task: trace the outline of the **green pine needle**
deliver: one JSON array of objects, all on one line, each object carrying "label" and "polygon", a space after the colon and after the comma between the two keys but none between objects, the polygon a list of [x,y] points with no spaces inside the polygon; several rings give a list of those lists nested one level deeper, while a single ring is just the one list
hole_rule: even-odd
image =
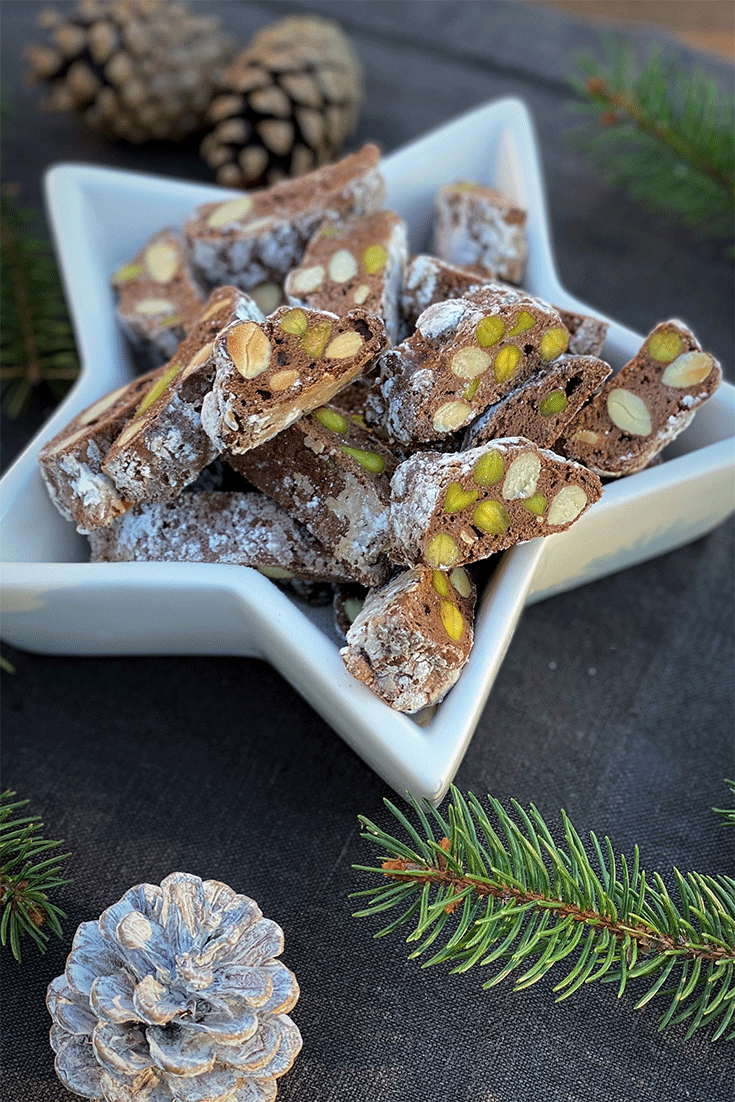
[{"label": "green pine needle", "polygon": [[37,215],[32,210],[20,208],[6,187],[0,195],[0,238],[2,246],[2,266],[0,270],[1,309],[3,322],[0,337],[2,407],[7,416],[14,418],[26,409],[34,393],[41,384],[46,384],[57,401],[62,397],[78,374],[79,366],[71,324],[67,313],[59,275],[50,245],[36,236]]},{"label": "green pine needle", "polygon": [[43,826],[38,816],[17,816],[18,810],[28,804],[28,800],[13,801],[15,791],[0,792],[0,944],[9,944],[16,961],[21,962],[21,938],[28,935],[43,953],[52,932],[61,938],[62,934],[60,919],[66,917],[62,910],[48,900],[47,892],[71,882],[60,877],[61,865],[71,854],[50,853],[60,846],[61,842],[44,839],[40,833]]},{"label": "green pine needle", "polygon": [[[724,825],[735,826],[735,808],[713,808],[712,811],[720,817]],[[732,797],[735,797],[735,780],[728,780],[726,779],[724,783],[730,787]]]},{"label": "green pine needle", "polygon": [[609,183],[627,190],[634,199],[709,238],[732,236],[735,210],[735,100],[721,89],[718,83],[701,72],[686,73],[673,58],[664,58],[659,50],[652,52],[642,67],[638,67],[629,41],[608,43],[605,63],[586,55],[578,59],[582,76],[571,81],[581,100],[574,109],[590,118],[590,123],[577,138]]},{"label": "green pine needle", "polygon": [[593,833],[586,845],[562,810],[563,844],[558,844],[535,806],[526,811],[514,800],[511,816],[494,797],[487,796],[490,814],[474,795],[464,796],[453,786],[446,816],[410,798],[417,825],[387,799],[385,803],[406,836],[396,837],[360,815],[364,839],[378,846],[383,854],[378,866],[352,866],[379,878],[377,884],[352,896],[367,897],[367,906],[354,914],[362,918],[397,908],[399,915],[374,935],[379,938],[407,925],[412,960],[433,947],[423,967],[446,962],[455,974],[501,961],[506,963],[482,985],[488,989],[514,973],[516,991],[527,988],[554,969],[559,975],[554,989],[560,1002],[584,984],[598,981],[616,984],[618,998],[633,981],[644,983],[636,1008],[655,998],[668,999],[659,1026],[688,1021],[687,1037],[703,1026],[711,1028],[713,1040],[725,1035],[735,1013],[735,879],[674,871],[678,903],[657,873],[647,880],[636,848],[632,858],[615,853],[608,837],[601,843]]}]

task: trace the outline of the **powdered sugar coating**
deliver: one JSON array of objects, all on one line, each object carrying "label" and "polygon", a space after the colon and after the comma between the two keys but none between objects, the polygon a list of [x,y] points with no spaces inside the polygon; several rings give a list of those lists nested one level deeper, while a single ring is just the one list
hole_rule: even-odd
[{"label": "powdered sugar coating", "polygon": [[327,581],[348,581],[344,569],[307,530],[270,499],[259,493],[202,492],[194,494],[185,493],[175,500],[158,503],[145,503],[130,510],[111,527],[90,534],[91,562],[147,561],[220,563],[281,570],[296,577]]}]

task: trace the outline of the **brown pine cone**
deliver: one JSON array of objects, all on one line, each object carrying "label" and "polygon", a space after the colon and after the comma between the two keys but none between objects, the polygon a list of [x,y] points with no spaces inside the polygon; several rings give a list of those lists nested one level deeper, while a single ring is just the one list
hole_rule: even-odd
[{"label": "brown pine cone", "polygon": [[108,137],[139,143],[154,139],[177,140],[202,127],[216,82],[233,53],[232,42],[221,32],[219,20],[194,14],[186,5],[165,0],[81,0],[67,16],[46,8],[39,16],[38,23],[49,31],[50,44],[29,46],[25,52],[31,68],[32,78],[51,87],[45,106],[53,110],[78,111],[92,128]]},{"label": "brown pine cone", "polygon": [[289,17],[262,29],[235,59],[220,82],[219,92],[210,105],[207,118],[214,128],[202,142],[201,153],[210,167],[216,170],[217,182],[226,186],[239,187],[265,186],[290,176],[298,176],[336,158],[356,124],[362,97],[362,67],[347,38],[336,23],[316,16]]}]

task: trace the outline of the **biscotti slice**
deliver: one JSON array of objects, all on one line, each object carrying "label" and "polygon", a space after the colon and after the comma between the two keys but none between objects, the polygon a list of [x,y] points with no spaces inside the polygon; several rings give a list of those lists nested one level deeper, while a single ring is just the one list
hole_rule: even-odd
[{"label": "biscotti slice", "polygon": [[670,320],[659,324],[648,336],[637,355],[623,367],[577,415],[565,429],[559,445],[565,454],[577,459],[603,477],[619,477],[642,470],[677,436],[688,426],[696,411],[718,387],[722,378],[720,365],[711,354],[704,352],[693,333],[680,321]]},{"label": "biscotti slice", "polygon": [[285,180],[269,188],[241,194],[217,203],[207,203],[197,208],[183,226],[192,264],[198,276],[211,286],[231,283],[247,291],[268,282],[282,283],[288,272],[299,263],[308,241],[324,220],[337,223],[351,217],[381,209],[385,196],[385,184],[379,170],[380,155],[377,146],[368,143],[361,150],[297,178]]},{"label": "biscotti slice", "polygon": [[357,306],[382,317],[391,345],[397,341],[399,296],[407,257],[407,235],[405,222],[392,211],[384,210],[351,219],[338,225],[328,223],[319,228],[309,243],[300,264],[289,273],[284,284],[288,301],[293,305],[342,314]]},{"label": "biscotti slice", "polygon": [[457,680],[472,648],[475,588],[467,572],[459,567],[448,573],[418,566],[401,573],[384,587],[369,591],[362,608],[347,631],[347,646],[340,651],[347,670],[396,710],[410,714],[441,701]]},{"label": "biscotti slice", "polygon": [[128,511],[113,526],[89,534],[92,562],[148,561],[221,563],[253,567],[273,580],[288,581],[295,577],[323,581],[349,581],[342,567],[310,533],[269,498],[257,492],[232,493],[187,493],[172,501],[144,503]]},{"label": "biscotti slice", "polygon": [[153,237],[131,261],[120,268],[111,278],[116,297],[116,314],[121,327],[133,346],[136,360],[150,368],[164,364],[174,355],[179,344],[183,340],[192,317],[202,308],[203,295],[196,283],[183,251],[183,244],[177,232],[171,229],[164,229]]},{"label": "biscotti slice", "polygon": [[219,335],[214,346],[216,374],[212,389],[205,397],[202,409],[202,425],[218,450],[240,453],[263,443],[290,425],[305,413],[324,404],[374,363],[388,344],[382,320],[356,309],[341,317],[329,313],[282,307],[260,324],[253,322],[234,322]]},{"label": "biscotti slice", "polygon": [[419,317],[415,334],[384,355],[380,367],[380,382],[384,411],[377,410],[390,437],[402,446],[436,440],[469,424],[487,408],[567,350],[569,335],[556,310],[516,290],[489,285],[464,297],[432,305]]},{"label": "biscotti slice", "polygon": [[473,181],[460,181],[441,188],[435,196],[435,215],[432,252],[441,259],[464,266],[478,266],[492,278],[498,278],[518,285],[522,282],[527,261],[528,249],[525,230],[527,214],[498,191]]},{"label": "biscotti slice", "polygon": [[463,450],[475,447],[497,438],[516,436],[523,436],[543,448],[551,448],[576,413],[612,373],[610,365],[595,357],[564,354],[537,374],[528,379],[499,402],[488,408],[466,431],[463,443]]},{"label": "biscotti slice", "polygon": [[[475,291],[494,283],[506,289],[509,285],[482,275],[477,269],[455,265],[425,254],[419,254],[411,258],[407,267],[401,299],[401,332],[403,338],[414,332],[419,315],[430,306],[438,302],[469,296]],[[599,356],[604,346],[608,329],[608,323],[592,316],[567,311],[553,305],[570,335],[568,351],[578,355]],[[543,307],[548,306],[544,301],[533,296]]]},{"label": "biscotti slice", "polygon": [[557,308],[563,324],[569,332],[570,336],[568,348],[568,352],[575,355],[599,357],[604,347],[609,326],[607,322],[593,316],[576,313]]},{"label": "biscotti slice", "polygon": [[130,505],[103,469],[103,461],[111,444],[129,422],[147,391],[163,376],[165,366],[136,379],[99,399],[80,413],[62,430],[41,448],[38,458],[41,474],[52,501],[64,518],[73,522],[80,533],[86,533],[114,522]]},{"label": "biscotti slice", "polygon": [[356,424],[337,405],[325,405],[304,416],[269,441],[240,455],[225,454],[229,464],[259,489],[270,496],[311,531],[348,570],[354,580],[366,586],[381,584],[393,570],[388,561],[388,509],[390,498],[390,480],[397,464],[395,457],[372,433]]},{"label": "biscotti slice", "polygon": [[110,447],[104,461],[103,468],[127,500],[137,504],[146,501],[160,501],[177,496],[217,454],[217,450],[201,426],[202,402],[214,379],[213,342],[223,327],[238,319],[248,319],[252,324],[263,320],[263,315],[250,297],[231,286],[214,291],[161,377],[150,389],[131,420]]},{"label": "biscotti slice", "polygon": [[523,438],[507,438],[458,454],[425,453],[413,456],[399,465],[392,479],[390,517],[393,562],[407,564],[423,563],[434,568],[445,569],[483,559],[516,543],[565,530],[602,495],[600,478],[579,464],[559,457]]}]

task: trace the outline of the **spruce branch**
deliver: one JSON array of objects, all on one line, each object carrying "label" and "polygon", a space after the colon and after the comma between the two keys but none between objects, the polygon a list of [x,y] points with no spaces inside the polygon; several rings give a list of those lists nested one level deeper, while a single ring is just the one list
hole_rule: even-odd
[{"label": "spruce branch", "polygon": [[3,409],[9,417],[16,417],[24,411],[33,394],[41,384],[46,384],[58,402],[78,374],[79,366],[71,324],[67,313],[58,271],[48,242],[38,237],[34,228],[38,220],[34,211],[20,207],[6,185],[0,196],[0,241],[2,248],[2,266],[0,270],[0,286],[3,324],[0,339],[2,398]]},{"label": "spruce branch", "polygon": [[9,944],[16,961],[21,962],[21,938],[27,934],[44,953],[51,931],[61,938],[62,934],[60,919],[66,917],[63,911],[48,900],[48,892],[71,881],[60,877],[62,864],[71,854],[53,853],[62,843],[43,838],[41,833],[43,826],[38,816],[19,817],[17,812],[28,804],[28,800],[14,800],[15,792],[8,790],[0,794],[0,944]]},{"label": "spruce branch", "polygon": [[515,972],[515,990],[524,990],[566,960],[568,971],[554,986],[559,1002],[587,982],[615,982],[620,997],[630,981],[647,979],[647,986],[635,1005],[640,1008],[656,996],[668,996],[669,1002],[660,1019],[660,1028],[688,1020],[688,1037],[703,1025],[713,1028],[713,1040],[724,1036],[735,1014],[735,879],[674,871],[678,904],[657,872],[651,880],[640,867],[637,846],[632,857],[616,854],[609,839],[590,834],[590,854],[564,811],[562,815],[563,845],[558,845],[535,805],[526,811],[514,800],[512,817],[495,798],[487,796],[491,817],[475,795],[464,796],[453,785],[446,818],[436,809],[409,799],[417,824],[386,799],[385,803],[406,837],[397,837],[360,815],[364,839],[378,846],[385,854],[379,866],[354,865],[355,869],[379,875],[379,883],[352,896],[369,897],[368,906],[354,914],[358,918],[398,909],[398,916],[374,935],[378,938],[411,925],[406,941],[417,944],[409,960],[433,949],[423,967],[448,962],[455,974],[503,960],[504,966],[482,985],[487,990]]},{"label": "spruce branch", "polygon": [[[713,812],[720,817],[723,825],[735,826],[735,808],[712,808]],[[735,797],[735,780],[726,779],[724,783],[730,787],[732,797]]]},{"label": "spruce branch", "polygon": [[571,81],[580,98],[574,109],[590,118],[590,124],[576,137],[610,184],[624,188],[643,205],[676,219],[705,237],[732,237],[735,208],[735,99],[725,94],[716,81],[697,71],[687,74],[673,58],[665,58],[659,50],[652,52],[641,68],[637,64],[630,43],[621,40],[607,45],[607,57],[603,63],[586,54],[578,58],[582,76]]}]

